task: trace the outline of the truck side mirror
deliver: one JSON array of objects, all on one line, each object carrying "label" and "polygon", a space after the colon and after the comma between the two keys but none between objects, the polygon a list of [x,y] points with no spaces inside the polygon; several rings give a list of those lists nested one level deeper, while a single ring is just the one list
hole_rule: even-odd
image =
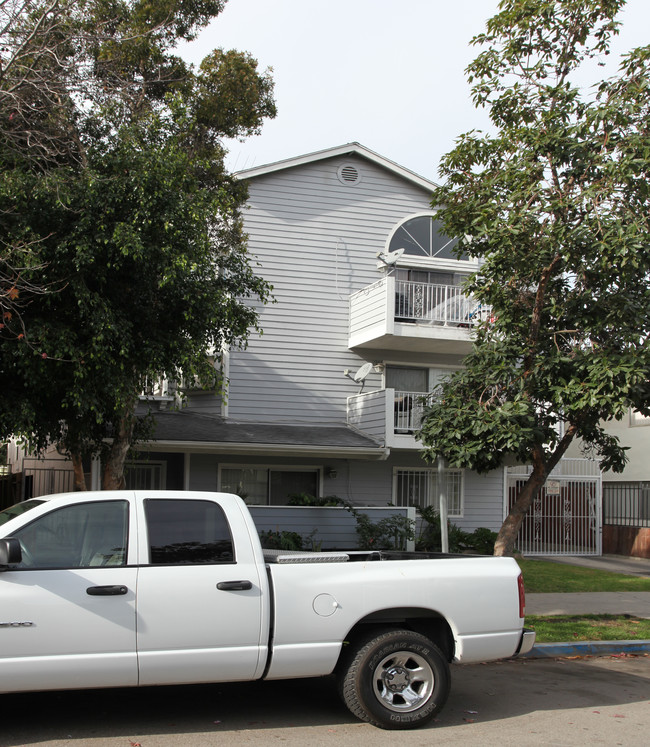
[{"label": "truck side mirror", "polygon": [[22,554],[19,540],[15,538],[4,538],[0,540],[0,571],[6,570],[8,565],[20,563],[22,559]]}]

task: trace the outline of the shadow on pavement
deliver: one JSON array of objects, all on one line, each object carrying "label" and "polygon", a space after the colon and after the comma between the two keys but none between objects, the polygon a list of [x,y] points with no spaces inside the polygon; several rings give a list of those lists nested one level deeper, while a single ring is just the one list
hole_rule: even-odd
[{"label": "shadow on pavement", "polygon": [[[250,735],[271,729],[286,730],[313,726],[345,728],[358,723],[340,703],[332,677],[306,680],[133,689],[13,694],[3,695],[0,747],[14,747],[21,745],[89,743],[95,740],[104,744],[139,744],[132,737],[139,735],[143,747],[162,743],[164,734],[166,744],[192,744],[192,735],[205,734],[209,744],[221,734],[244,730]],[[428,730],[479,722],[487,723],[543,711],[589,708],[596,712],[598,708],[650,701],[650,657],[606,658],[512,661],[452,667],[452,691],[445,709],[431,726],[411,734],[424,736]],[[364,734],[374,735],[377,743],[393,742],[397,734],[358,724]]]}]

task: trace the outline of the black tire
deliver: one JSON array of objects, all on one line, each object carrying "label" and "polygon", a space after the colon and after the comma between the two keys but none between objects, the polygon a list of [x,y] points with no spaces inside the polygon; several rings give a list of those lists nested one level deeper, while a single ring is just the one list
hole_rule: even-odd
[{"label": "black tire", "polygon": [[441,710],[447,699],[450,686],[450,675],[448,663],[438,647],[423,635],[407,630],[391,630],[376,633],[370,638],[366,637],[349,651],[339,670],[339,688],[342,699],[352,714],[362,720],[384,729],[413,729],[427,723]]}]

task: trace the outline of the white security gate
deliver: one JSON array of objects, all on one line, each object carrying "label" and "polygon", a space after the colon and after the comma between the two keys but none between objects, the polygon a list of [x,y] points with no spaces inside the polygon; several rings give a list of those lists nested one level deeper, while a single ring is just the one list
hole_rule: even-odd
[{"label": "white security gate", "polygon": [[[601,494],[601,474],[597,464],[589,459],[563,459],[551,474],[535,499],[521,526],[517,541],[517,550],[525,555],[602,555]],[[508,467],[507,480],[506,511],[510,509],[527,479],[532,467]]]}]

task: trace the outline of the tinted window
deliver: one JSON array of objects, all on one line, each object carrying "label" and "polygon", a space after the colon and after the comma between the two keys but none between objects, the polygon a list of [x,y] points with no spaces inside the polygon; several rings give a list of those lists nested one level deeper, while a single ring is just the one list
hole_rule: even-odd
[{"label": "tinted window", "polygon": [[[431,216],[416,216],[405,221],[396,231],[390,241],[389,250],[394,251],[402,248],[407,255],[425,256],[443,259],[458,259],[454,251],[459,240],[446,236],[442,231],[442,223]],[[464,253],[459,259],[467,260],[468,256]]]},{"label": "tinted window", "polygon": [[76,504],[57,509],[37,519],[12,535],[20,541],[23,558],[18,567],[31,568],[70,568],[100,566],[116,566],[125,565],[128,518],[128,501],[106,501]]},{"label": "tinted window", "polygon": [[206,564],[234,562],[233,545],[229,527],[224,512],[220,506],[210,501],[153,499],[145,501],[145,511],[148,529],[150,560],[150,564]]}]

